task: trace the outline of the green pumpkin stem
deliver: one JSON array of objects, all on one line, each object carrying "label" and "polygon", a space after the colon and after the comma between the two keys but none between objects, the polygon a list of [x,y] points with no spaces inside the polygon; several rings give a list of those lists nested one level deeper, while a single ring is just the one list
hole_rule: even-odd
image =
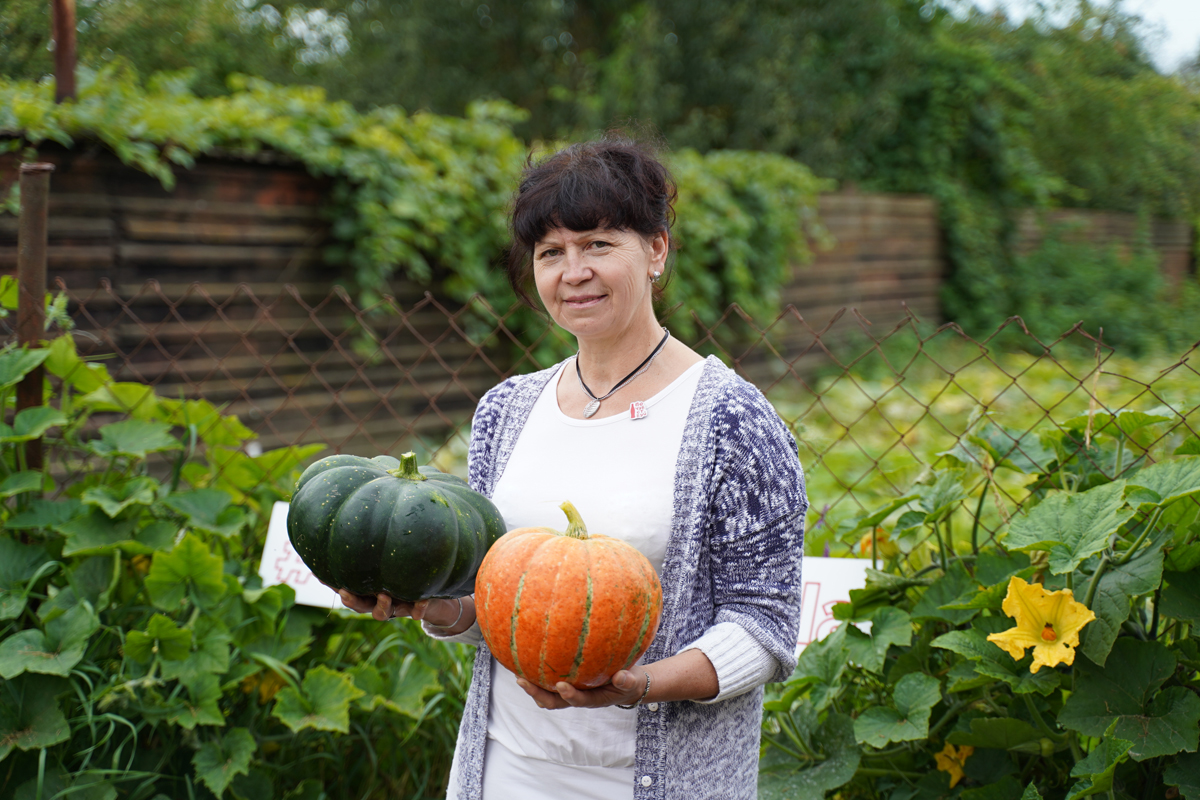
[{"label": "green pumpkin stem", "polygon": [[586,526],[580,514],[573,504],[568,501],[564,501],[560,506],[568,518],[569,523],[564,535],[578,539],[587,539],[589,538]]},{"label": "green pumpkin stem", "polygon": [[411,451],[400,455],[400,466],[392,470],[388,470],[389,474],[402,479],[418,481],[422,481],[428,478],[419,472],[415,453]]}]

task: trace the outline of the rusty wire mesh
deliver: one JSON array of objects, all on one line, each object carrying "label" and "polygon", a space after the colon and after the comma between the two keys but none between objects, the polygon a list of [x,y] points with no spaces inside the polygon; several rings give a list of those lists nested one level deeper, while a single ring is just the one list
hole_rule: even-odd
[{"label": "rusty wire mesh", "polygon": [[[429,295],[407,306],[390,299],[362,308],[339,286],[330,290],[195,284],[169,295],[153,281],[130,293],[104,286],[81,294],[65,290],[80,352],[105,364],[116,379],[150,385],[162,397],[208,400],[239,418],[258,437],[245,447],[250,456],[281,447],[320,443],[326,450],[370,456],[415,451],[445,470],[463,474],[472,411],[484,392],[511,374],[547,367],[572,348],[569,338],[550,323],[513,308],[495,309],[483,297],[453,305]],[[935,468],[970,460],[971,447],[954,449],[991,420],[994,436],[1010,438],[1013,458],[1035,445],[1037,429],[1057,429],[1084,413],[1103,424],[1104,415],[1135,410],[1164,417],[1131,440],[1123,463],[1096,464],[1099,470],[1128,469],[1200,431],[1200,385],[1195,350],[1140,363],[1123,358],[1078,326],[1053,341],[1039,341],[1015,318],[987,339],[972,339],[954,325],[931,326],[909,313],[884,330],[845,308],[830,320],[808,321],[791,305],[764,325],[732,306],[716,321],[686,320],[684,342],[705,354],[716,355],[763,391],[795,434],[810,483],[809,553],[847,548],[846,521],[901,495]],[[1017,511],[1030,489],[1028,475],[999,475],[992,463],[969,464],[990,496],[982,527],[988,536]],[[994,346],[997,335],[1006,336],[1004,349]]]}]

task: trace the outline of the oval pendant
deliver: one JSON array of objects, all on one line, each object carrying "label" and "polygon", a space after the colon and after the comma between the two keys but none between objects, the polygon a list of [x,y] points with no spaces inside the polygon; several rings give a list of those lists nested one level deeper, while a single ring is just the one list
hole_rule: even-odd
[{"label": "oval pendant", "polygon": [[600,406],[600,400],[593,400],[584,408],[584,414],[585,418],[590,418],[597,412]]}]

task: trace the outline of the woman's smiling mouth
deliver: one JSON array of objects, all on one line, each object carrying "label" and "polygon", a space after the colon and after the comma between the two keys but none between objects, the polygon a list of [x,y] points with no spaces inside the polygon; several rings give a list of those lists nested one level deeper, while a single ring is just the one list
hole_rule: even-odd
[{"label": "woman's smiling mouth", "polygon": [[564,299],[564,303],[567,307],[579,309],[591,307],[605,299],[605,295],[581,295]]}]

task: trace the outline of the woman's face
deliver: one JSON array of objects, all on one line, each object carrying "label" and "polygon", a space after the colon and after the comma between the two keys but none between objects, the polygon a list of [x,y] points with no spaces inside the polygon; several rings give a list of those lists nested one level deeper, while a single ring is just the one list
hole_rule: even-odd
[{"label": "woman's face", "polygon": [[555,227],[534,246],[533,263],[535,283],[541,300],[556,323],[580,339],[618,338],[648,320],[654,326],[650,275],[663,271],[668,249],[668,236],[664,231],[648,239],[634,232],[603,228],[580,232]]}]

